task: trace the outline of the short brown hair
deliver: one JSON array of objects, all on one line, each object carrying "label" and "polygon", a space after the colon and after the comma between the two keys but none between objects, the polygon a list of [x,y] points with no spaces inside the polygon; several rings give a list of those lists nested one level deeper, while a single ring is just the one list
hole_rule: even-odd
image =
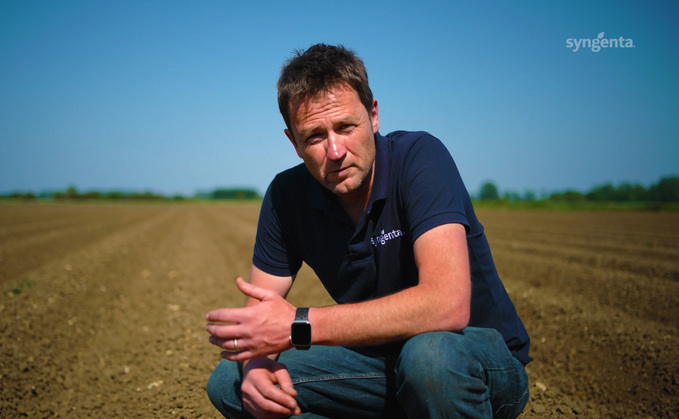
[{"label": "short brown hair", "polygon": [[351,50],[341,45],[335,46],[323,44],[315,44],[305,51],[296,50],[291,58],[287,60],[282,70],[277,86],[279,108],[288,129],[291,129],[290,109],[290,102],[302,100],[330,90],[335,87],[345,85],[355,90],[369,114],[372,107],[373,95],[368,83],[367,72],[362,60]]}]

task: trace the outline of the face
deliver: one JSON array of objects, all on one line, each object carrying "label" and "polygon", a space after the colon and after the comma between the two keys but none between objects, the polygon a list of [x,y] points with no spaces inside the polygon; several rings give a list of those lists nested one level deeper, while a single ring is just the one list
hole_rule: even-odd
[{"label": "face", "polygon": [[370,193],[375,157],[375,149],[374,134],[379,130],[379,123],[377,102],[374,98],[370,114],[361,102],[357,94],[353,89],[345,87],[337,87],[317,96],[290,105],[291,130],[284,130],[287,136],[311,173],[322,185],[343,199],[361,198],[366,200]]}]

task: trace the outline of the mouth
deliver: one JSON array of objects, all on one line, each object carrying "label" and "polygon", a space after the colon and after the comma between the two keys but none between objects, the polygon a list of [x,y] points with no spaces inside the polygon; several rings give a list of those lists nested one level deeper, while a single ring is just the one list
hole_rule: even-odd
[{"label": "mouth", "polygon": [[340,178],[346,176],[350,167],[348,166],[346,167],[339,168],[335,170],[333,170],[328,172],[327,175],[330,178]]}]

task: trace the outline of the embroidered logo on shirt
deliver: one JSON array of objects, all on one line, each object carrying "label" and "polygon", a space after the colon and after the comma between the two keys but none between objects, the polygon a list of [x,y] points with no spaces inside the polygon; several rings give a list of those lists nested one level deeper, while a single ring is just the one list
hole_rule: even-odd
[{"label": "embroidered logo on shirt", "polygon": [[385,233],[385,230],[382,230],[380,235],[375,236],[371,238],[371,244],[376,247],[378,244],[385,245],[387,241],[395,239],[403,236],[402,230],[393,230],[390,232]]}]

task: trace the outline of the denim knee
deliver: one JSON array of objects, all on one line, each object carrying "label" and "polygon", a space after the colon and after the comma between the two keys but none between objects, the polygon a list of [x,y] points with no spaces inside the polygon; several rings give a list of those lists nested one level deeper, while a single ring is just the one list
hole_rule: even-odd
[{"label": "denim knee", "polygon": [[[458,388],[462,391],[484,391],[483,380],[483,367],[471,352],[475,349],[466,344],[457,334],[449,332],[435,332],[418,335],[408,340],[402,350],[397,365],[397,382],[399,386],[411,386],[413,391],[425,391],[430,397],[433,390],[455,386],[463,386],[472,388]],[[461,377],[465,377],[464,381]]]},{"label": "denim knee", "polygon": [[468,328],[459,333],[447,332],[437,332],[421,334],[410,339],[406,342],[396,364],[396,393],[397,399],[409,417],[493,417],[493,412],[506,405],[526,404],[523,400],[516,400],[515,392],[523,390],[516,387],[527,387],[527,383],[520,380],[521,374],[525,375],[523,368],[511,355],[499,333],[491,329]]}]

